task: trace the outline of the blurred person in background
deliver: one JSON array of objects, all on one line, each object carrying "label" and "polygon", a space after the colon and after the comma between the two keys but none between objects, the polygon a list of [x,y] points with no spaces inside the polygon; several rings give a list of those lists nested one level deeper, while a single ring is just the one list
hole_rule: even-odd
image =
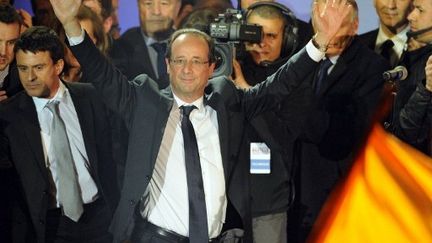
[{"label": "blurred person in background", "polygon": [[[348,0],[348,4],[352,6],[350,15],[343,19],[342,26],[327,46],[318,46],[326,52],[326,56],[320,63],[320,67],[305,79],[311,81],[314,95],[311,105],[302,112],[308,113],[306,120],[302,126],[301,133],[298,139],[298,150],[295,154],[296,158],[295,174],[295,202],[288,216],[289,225],[288,242],[305,242],[313,224],[329,194],[339,180],[345,176],[351,165],[358,147],[364,139],[373,113],[381,95],[384,82],[381,74],[389,68],[389,63],[385,59],[362,43],[357,37],[357,33],[359,24],[357,3],[353,0]],[[315,10],[324,6],[327,0],[314,0],[312,14]],[[314,29],[321,24],[319,19],[313,20]]]},{"label": "blurred person in background", "polygon": [[405,49],[408,39],[407,35],[409,28],[408,15],[412,8],[412,0],[373,0],[374,4],[379,20],[379,26],[378,28],[363,34],[359,36],[360,38],[367,46],[387,59],[393,67],[397,65]]},{"label": "blurred person in background", "polygon": [[153,79],[157,81],[160,89],[166,88],[169,83],[165,60],[165,56],[168,38],[174,31],[174,19],[178,16],[181,5],[181,0],[162,1],[156,0],[137,0],[138,8],[139,12],[140,26],[132,28],[126,31],[119,39],[115,41],[113,47],[110,52],[110,56],[113,63],[118,68],[131,80],[141,73],[145,73]]}]

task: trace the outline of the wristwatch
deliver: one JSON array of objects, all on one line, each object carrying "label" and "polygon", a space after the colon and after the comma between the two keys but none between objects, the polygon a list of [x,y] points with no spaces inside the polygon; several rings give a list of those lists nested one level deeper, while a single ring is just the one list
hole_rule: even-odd
[{"label": "wristwatch", "polygon": [[315,40],[316,36],[315,34],[312,38],[312,44],[320,51],[324,53],[328,50],[328,45],[319,45],[319,43]]}]

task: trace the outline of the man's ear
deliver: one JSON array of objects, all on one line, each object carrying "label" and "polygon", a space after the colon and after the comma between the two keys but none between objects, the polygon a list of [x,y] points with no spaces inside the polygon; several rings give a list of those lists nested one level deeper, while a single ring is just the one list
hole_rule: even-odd
[{"label": "man's ear", "polygon": [[106,18],[103,22],[104,33],[106,34],[110,32],[108,31],[110,31],[113,24],[113,18],[114,17],[110,16]]},{"label": "man's ear", "polygon": [[357,34],[358,33],[359,25],[359,19],[357,18],[353,20],[352,27],[352,33],[351,33],[353,36]]},{"label": "man's ear", "polygon": [[64,60],[62,59],[60,59],[54,64],[55,68],[55,69],[57,76],[60,76],[61,72],[62,73],[64,66]]},{"label": "man's ear", "polygon": [[169,59],[167,58],[165,58],[166,65],[167,69],[167,73],[170,74],[170,70]]},{"label": "man's ear", "polygon": [[210,78],[213,74],[216,64],[217,63],[212,62],[214,63],[210,64],[209,69],[209,76]]}]

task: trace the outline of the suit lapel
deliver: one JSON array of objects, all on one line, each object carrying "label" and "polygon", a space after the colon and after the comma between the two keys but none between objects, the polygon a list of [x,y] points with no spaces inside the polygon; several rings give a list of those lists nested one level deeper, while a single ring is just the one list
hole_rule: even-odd
[{"label": "suit lapel", "polygon": [[140,72],[138,73],[145,73],[151,77],[156,80],[156,74],[153,69],[151,63],[150,57],[148,51],[145,41],[141,33],[140,32],[140,28],[138,28],[137,31],[136,35],[138,35],[133,39],[137,42],[133,45],[136,49],[134,51],[132,63],[140,63]]},{"label": "suit lapel", "polygon": [[342,53],[330,74],[329,74],[322,90],[323,94],[327,92],[327,91],[341,80],[341,76],[347,73],[348,72],[347,70],[349,65],[347,64],[351,63],[356,54],[358,50],[360,45],[352,45],[357,41],[357,37],[354,37],[354,38],[351,44],[347,47],[345,52]]},{"label": "suit lapel", "polygon": [[333,69],[325,81],[322,90],[323,95],[325,93],[334,85],[339,81],[341,80],[340,77],[346,72],[347,66],[341,55],[336,64],[334,65]]},{"label": "suit lapel", "polygon": [[22,127],[26,137],[29,145],[34,155],[35,161],[43,176],[48,181],[48,175],[47,171],[46,164],[42,142],[40,126],[35,106],[30,96],[23,94],[19,107],[23,119],[17,122],[21,123],[21,127]]},{"label": "suit lapel", "polygon": [[229,138],[228,129],[229,131],[228,122],[228,115],[224,105],[218,93],[213,92],[209,96],[205,97],[205,104],[213,108],[217,113],[218,124],[219,130],[219,140],[221,152],[224,171],[226,180],[229,178],[230,165],[228,164],[229,158]]},{"label": "suit lapel", "polygon": [[[174,101],[172,93],[170,86],[168,86],[168,87],[160,91],[162,95],[159,97],[161,97],[160,101],[160,109],[157,109],[162,111],[164,112],[158,112],[156,117],[155,124],[159,125],[163,124],[164,126],[159,127],[165,131],[168,120],[169,115],[173,107]],[[160,134],[154,136],[158,139],[154,141],[154,145],[152,151],[151,157],[151,161],[154,162],[156,161],[162,141],[164,132],[159,132],[159,129],[154,129],[155,134]],[[151,165],[154,166],[154,163]]]},{"label": "suit lapel", "polygon": [[80,125],[81,131],[83,138],[86,151],[90,168],[90,173],[96,173],[96,176],[93,178],[97,178],[98,165],[96,146],[96,139],[94,135],[95,128],[94,125],[94,119],[93,107],[91,102],[89,98],[84,95],[77,87],[72,84],[68,83],[64,83],[67,87],[71,96],[77,115]]}]

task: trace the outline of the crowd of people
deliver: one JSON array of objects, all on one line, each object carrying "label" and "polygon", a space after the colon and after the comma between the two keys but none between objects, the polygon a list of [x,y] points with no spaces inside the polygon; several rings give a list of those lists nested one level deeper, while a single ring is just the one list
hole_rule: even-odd
[{"label": "crowd of people", "polygon": [[[431,157],[432,73],[432,0],[373,0],[379,20],[378,28],[358,36],[359,10],[355,0],[312,0],[310,23],[299,20],[287,6],[273,1],[241,0],[236,7],[228,0],[137,0],[140,25],[121,33],[117,12],[119,0],[30,0],[34,16],[13,7],[13,1],[0,1],[0,194],[4,195],[0,201],[0,242],[166,242],[276,242],[305,242],[330,192],[347,174],[373,122],[381,122],[387,131]],[[221,14],[234,7],[241,11],[244,24],[261,26],[262,38],[258,43],[244,41],[233,44],[232,74],[214,76],[219,61],[217,50],[220,40],[210,37],[209,25]],[[405,81],[392,80],[390,93],[386,91],[382,73],[398,66],[406,67],[408,74]],[[390,112],[377,121],[375,114],[381,100],[388,100]]]}]

